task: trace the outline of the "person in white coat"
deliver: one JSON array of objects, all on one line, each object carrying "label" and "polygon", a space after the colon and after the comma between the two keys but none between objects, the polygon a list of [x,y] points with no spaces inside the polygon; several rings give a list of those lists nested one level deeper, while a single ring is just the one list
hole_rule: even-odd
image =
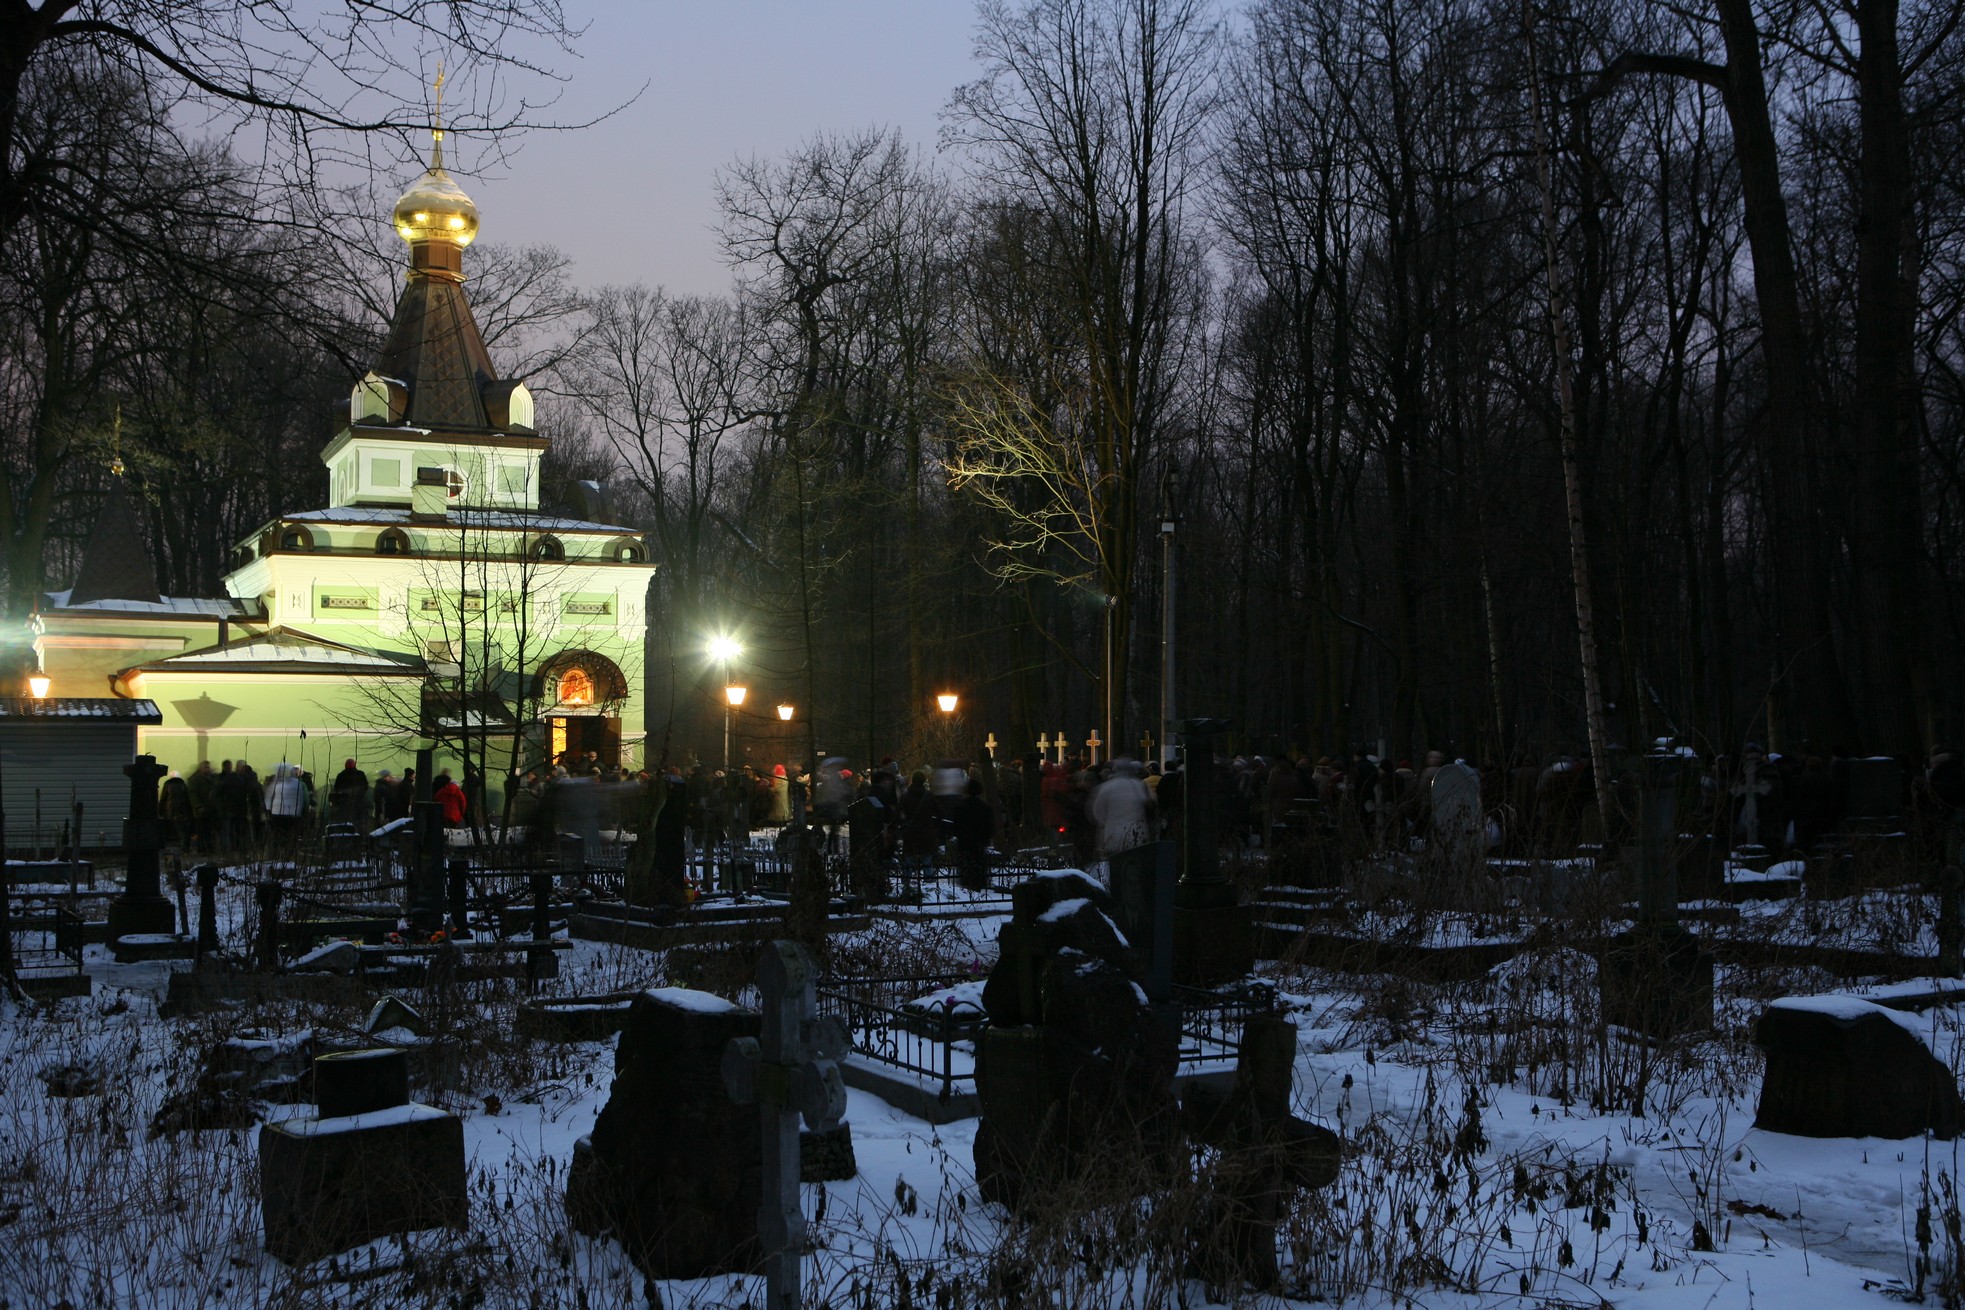
[{"label": "person in white coat", "polygon": [[1127,757],[1113,762],[1111,776],[1095,790],[1091,799],[1089,812],[1098,832],[1100,854],[1107,856],[1143,844],[1152,838],[1153,799],[1142,778],[1140,765]]},{"label": "person in white coat", "polygon": [[301,818],[306,811],[307,797],[306,787],[296,767],[288,762],[280,762],[263,788],[263,809],[268,818],[271,838],[276,850],[284,854],[291,854]]}]

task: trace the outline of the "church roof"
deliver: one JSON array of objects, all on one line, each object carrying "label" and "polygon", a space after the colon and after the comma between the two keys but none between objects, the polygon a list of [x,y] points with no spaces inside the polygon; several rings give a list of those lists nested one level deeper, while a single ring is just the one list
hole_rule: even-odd
[{"label": "church roof", "polygon": [[411,426],[439,429],[489,429],[482,388],[498,379],[460,281],[415,272],[407,279],[385,342],[372,368],[377,375],[406,382],[409,394],[404,419]]},{"label": "church roof", "polygon": [[114,600],[158,604],[162,602],[153,565],[143,539],[134,502],[128,492],[124,477],[114,476],[100,508],[85,551],[81,570],[66,602],[70,607]]},{"label": "church roof", "polygon": [[108,599],[76,602],[73,589],[44,593],[46,609],[171,617],[241,618],[255,616],[261,612],[258,601],[232,597],[181,597],[161,596],[151,601]]},{"label": "church roof", "polygon": [[63,697],[47,698],[9,696],[0,698],[0,720],[47,718],[115,720],[147,724],[160,724],[163,716],[154,700],[144,699]]},{"label": "church roof", "polygon": [[446,521],[436,522],[414,518],[410,509],[402,506],[343,506],[282,515],[281,522],[358,524],[416,524],[426,528],[463,527],[554,532],[587,532],[634,536],[641,535],[637,528],[522,512],[464,507],[450,508]]},{"label": "church roof", "polygon": [[353,647],[284,628],[277,628],[220,645],[192,651],[139,665],[135,671],[154,672],[219,672],[303,673],[344,672],[377,676],[395,673],[418,675],[425,673],[424,661],[412,655]]}]

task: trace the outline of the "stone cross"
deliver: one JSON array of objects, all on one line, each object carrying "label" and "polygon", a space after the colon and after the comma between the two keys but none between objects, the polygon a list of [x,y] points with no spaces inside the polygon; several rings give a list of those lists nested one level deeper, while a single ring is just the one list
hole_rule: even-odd
[{"label": "stone cross", "polygon": [[983,745],[992,762],[994,762],[998,743],[991,731],[987,736]]},{"label": "stone cross", "polygon": [[125,889],[109,906],[108,918],[111,940],[129,933],[171,933],[177,918],[161,887],[159,853],[162,845],[158,806],[158,785],[168,771],[150,755],[139,755],[122,770],[130,780],[130,805],[124,824],[124,845],[126,853]]},{"label": "stone cross", "polygon": [[1092,729],[1087,742],[1090,762],[1093,766],[1098,763],[1099,753],[1102,744],[1097,729]]},{"label": "stone cross", "polygon": [[764,952],[757,972],[762,1015],[760,1038],[732,1038],[722,1058],[722,1077],[733,1102],[758,1105],[762,1144],[762,1192],[758,1214],[759,1243],[764,1253],[767,1310],[797,1310],[801,1303],[800,1272],[806,1233],[798,1192],[801,1178],[799,1118],[817,1132],[837,1126],[846,1107],[845,1088],[836,1060],[848,1050],[848,1035],[838,1019],[817,1016],[815,985],[819,968],[810,952],[797,942],[775,941]]}]

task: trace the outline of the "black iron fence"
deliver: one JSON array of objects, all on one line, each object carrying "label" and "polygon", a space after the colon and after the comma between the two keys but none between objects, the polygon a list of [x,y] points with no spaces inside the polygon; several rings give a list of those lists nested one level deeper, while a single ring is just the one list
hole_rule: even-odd
[{"label": "black iron fence", "polygon": [[[982,974],[952,973],[881,978],[869,977],[830,979],[818,988],[820,1013],[840,1017],[850,1033],[855,1055],[934,1083],[943,1103],[959,1091],[973,1088],[975,1042],[989,1021],[981,1006]],[[1273,1011],[1277,1002],[1273,986],[1252,983],[1216,990],[1176,987],[1172,998],[1180,1016],[1179,1066],[1188,1069],[1237,1059],[1243,1026],[1249,1016]]]}]

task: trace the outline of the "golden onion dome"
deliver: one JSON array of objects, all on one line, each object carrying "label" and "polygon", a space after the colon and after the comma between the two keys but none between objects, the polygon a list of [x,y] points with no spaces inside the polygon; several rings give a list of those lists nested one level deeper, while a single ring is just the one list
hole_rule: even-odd
[{"label": "golden onion dome", "polygon": [[430,167],[403,193],[394,206],[392,220],[399,235],[409,243],[439,240],[467,247],[475,237],[480,223],[476,205],[442,166],[441,144]]}]

